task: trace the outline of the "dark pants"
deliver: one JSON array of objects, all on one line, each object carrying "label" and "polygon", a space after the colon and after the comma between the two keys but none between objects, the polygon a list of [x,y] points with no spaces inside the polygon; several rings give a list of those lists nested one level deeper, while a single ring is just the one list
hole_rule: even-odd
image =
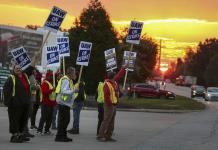
[{"label": "dark pants", "polygon": [[44,125],[44,123],[46,123],[45,128],[45,132],[48,132],[51,126],[52,120],[53,107],[49,107],[46,105],[42,104],[41,107],[41,116],[38,129],[39,132],[42,132]]},{"label": "dark pants", "polygon": [[70,107],[62,105],[58,105],[58,125],[56,137],[59,138],[63,138],[67,137],[67,128],[70,121]]},{"label": "dark pants", "polygon": [[35,104],[34,102],[32,111],[31,116],[31,126],[35,126],[36,115],[38,111],[40,104],[36,103]]},{"label": "dark pants", "polygon": [[52,117],[52,127],[57,127],[56,124],[56,119],[58,107],[58,105],[57,105],[55,106],[54,107]]},{"label": "dark pants", "polygon": [[27,106],[19,107],[8,107],[9,124],[9,129],[10,133],[14,134],[17,133],[23,133],[25,127],[27,123],[29,115],[29,105],[25,105]]},{"label": "dark pants", "polygon": [[82,109],[84,102],[82,101],[77,101],[79,102],[74,102],[73,107],[73,129],[79,129],[80,115],[80,113]]},{"label": "dark pants", "polygon": [[24,128],[23,132],[24,134],[28,134],[29,133],[28,122],[30,117],[31,117],[33,107],[32,109],[33,105],[33,103],[31,102],[28,109],[27,116],[28,114],[28,119]]},{"label": "dark pants", "polygon": [[103,103],[98,103],[98,119],[97,132],[97,136],[99,134],[99,130],[102,122],[104,118],[104,110]]},{"label": "dark pants", "polygon": [[107,106],[107,104],[104,104],[104,119],[102,123],[101,124],[100,130],[99,131],[99,135],[97,136],[102,137],[103,137],[107,139],[111,138],[114,128],[115,117],[116,113],[116,106]]}]

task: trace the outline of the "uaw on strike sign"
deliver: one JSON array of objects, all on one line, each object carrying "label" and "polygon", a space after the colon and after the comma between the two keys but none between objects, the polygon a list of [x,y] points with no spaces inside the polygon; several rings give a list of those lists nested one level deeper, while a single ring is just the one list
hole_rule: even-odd
[{"label": "uaw on strike sign", "polygon": [[47,20],[44,25],[44,28],[48,30],[56,33],[61,25],[65,16],[67,12],[55,6],[54,6],[49,16],[48,16]]},{"label": "uaw on strike sign", "polygon": [[140,40],[140,37],[143,26],[143,23],[141,22],[131,21],[130,27],[128,33],[128,37],[127,35],[126,42],[128,43],[135,44],[139,44]]},{"label": "uaw on strike sign", "polygon": [[46,47],[47,53],[47,58],[46,56],[47,60],[47,64],[48,66],[59,65],[59,55],[58,46],[56,45],[52,45],[54,46],[48,46]]},{"label": "uaw on strike sign", "polygon": [[123,61],[122,66],[126,66],[127,67],[129,71],[134,71],[134,69],[136,58],[137,53],[136,52],[124,51]]},{"label": "uaw on strike sign", "polygon": [[80,43],[79,50],[76,63],[78,65],[84,66],[88,66],[90,55],[91,53],[92,43],[88,42],[81,41]]},{"label": "uaw on strike sign", "polygon": [[13,57],[17,64],[19,64],[22,70],[25,70],[31,63],[31,61],[24,47],[21,47],[11,50],[11,53]]},{"label": "uaw on strike sign", "polygon": [[57,39],[57,43],[59,51],[59,55],[62,56],[70,56],[70,51],[69,42],[69,38],[67,37],[58,37]]},{"label": "uaw on strike sign", "polygon": [[117,68],[116,57],[115,47],[114,49],[113,47],[112,49],[107,50],[103,53],[105,54],[106,66],[107,71],[112,70]]}]

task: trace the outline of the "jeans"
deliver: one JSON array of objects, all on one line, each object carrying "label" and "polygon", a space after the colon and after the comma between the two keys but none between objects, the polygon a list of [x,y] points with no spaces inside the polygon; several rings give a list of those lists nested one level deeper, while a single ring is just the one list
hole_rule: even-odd
[{"label": "jeans", "polygon": [[84,104],[84,102],[82,101],[75,102],[77,101],[75,101],[73,105],[73,129],[79,129],[80,115],[81,110]]}]

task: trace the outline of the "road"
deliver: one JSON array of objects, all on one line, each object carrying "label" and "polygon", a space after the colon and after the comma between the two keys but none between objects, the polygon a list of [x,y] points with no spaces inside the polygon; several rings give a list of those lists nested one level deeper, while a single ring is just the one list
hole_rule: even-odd
[{"label": "road", "polygon": [[[114,137],[118,141],[115,143],[110,143],[98,142],[96,139],[97,113],[95,110],[82,110],[81,116],[80,135],[69,135],[75,141],[68,143],[60,143],[54,142],[55,136],[37,136],[27,143],[17,144],[9,143],[10,134],[8,132],[8,126],[7,109],[3,107],[0,108],[0,150],[13,150],[11,149],[21,150],[25,149],[32,150],[45,150],[49,149],[56,150],[66,149],[85,150],[157,150],[217,150],[218,144],[217,140],[218,138],[218,102],[206,102],[208,109],[203,111],[188,113],[157,113],[135,112],[127,112],[117,111]],[[184,96],[190,96],[190,88],[184,87],[178,87],[168,83],[167,89]],[[37,116],[37,122],[39,119],[39,112]],[[37,131],[30,131],[34,134]],[[57,131],[52,130],[53,134]],[[72,125],[72,120],[69,127]]]},{"label": "road", "polygon": [[[13,149],[20,150],[26,149],[30,150],[45,150],[49,149],[56,150],[66,149],[85,150],[156,150],[217,150],[218,144],[217,140],[218,138],[218,103],[213,102],[213,105],[209,105],[209,109],[204,111],[189,113],[155,113],[133,112],[117,112],[114,138],[118,140],[116,143],[105,143],[96,141],[97,111],[82,110],[81,119],[80,135],[69,135],[75,140],[71,143],[58,143],[54,142],[54,136],[37,136],[28,143],[16,144],[9,143],[8,123],[7,112],[6,108],[1,107],[0,110],[0,150],[9,150]],[[39,116],[37,116],[37,120],[39,120]],[[53,129],[52,133],[56,133]],[[30,132],[34,133],[36,132],[32,131]]]},{"label": "road", "polygon": [[180,86],[176,86],[176,85],[171,83],[167,83],[166,86],[166,90],[172,91],[173,92],[177,95],[188,97],[190,98],[191,96],[191,91],[190,87]]}]

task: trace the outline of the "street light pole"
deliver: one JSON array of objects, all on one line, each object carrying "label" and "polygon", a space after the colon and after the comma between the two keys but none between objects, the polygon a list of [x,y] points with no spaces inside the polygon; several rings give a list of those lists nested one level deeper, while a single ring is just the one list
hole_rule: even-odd
[{"label": "street light pole", "polygon": [[160,39],[160,43],[159,54],[159,61],[158,59],[159,63],[158,61],[159,65],[158,63],[158,69],[160,70],[161,59],[161,55],[162,45],[162,39]]}]

